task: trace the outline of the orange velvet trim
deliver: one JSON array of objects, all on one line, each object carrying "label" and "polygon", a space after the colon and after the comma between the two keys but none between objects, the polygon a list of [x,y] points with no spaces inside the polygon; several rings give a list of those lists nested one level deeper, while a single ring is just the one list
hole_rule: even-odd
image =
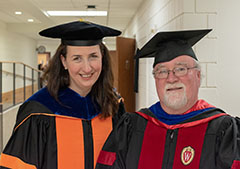
[{"label": "orange velvet trim", "polygon": [[13,169],[37,169],[36,166],[29,164],[26,163],[20,159],[16,157],[12,156],[2,153],[1,156],[0,162],[0,166],[1,166]]},{"label": "orange velvet trim", "polygon": [[73,119],[57,116],[56,119],[56,132],[57,136],[58,162],[58,169],[76,168],[80,169],[84,169],[84,141],[83,134],[82,119]]},{"label": "orange velvet trim", "polygon": [[100,119],[98,116],[92,119],[92,129],[93,135],[94,153],[94,166],[96,165],[97,159],[103,146],[109,135],[112,130],[112,117],[109,117],[105,119]]}]

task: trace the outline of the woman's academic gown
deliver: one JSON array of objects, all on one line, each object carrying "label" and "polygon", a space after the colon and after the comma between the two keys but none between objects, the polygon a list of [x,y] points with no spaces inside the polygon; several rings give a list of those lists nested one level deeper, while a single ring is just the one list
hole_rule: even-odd
[{"label": "woman's academic gown", "polygon": [[124,107],[122,102],[120,103],[119,112],[114,118],[110,117],[104,119],[100,118],[100,112],[98,106],[92,102],[91,96],[82,97],[71,89],[67,88],[59,92],[59,99],[60,103],[51,97],[47,89],[48,88],[43,88],[27,100],[19,109],[15,126],[11,137],[4,150],[1,155],[0,168],[25,169],[93,169],[100,151],[104,143],[112,129],[119,115],[124,112]]}]

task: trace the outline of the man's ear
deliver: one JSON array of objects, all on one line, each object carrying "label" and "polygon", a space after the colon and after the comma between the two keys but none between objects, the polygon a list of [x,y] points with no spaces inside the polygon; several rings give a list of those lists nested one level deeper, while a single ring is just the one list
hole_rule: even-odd
[{"label": "man's ear", "polygon": [[202,76],[201,71],[198,71],[197,73],[197,77],[199,80],[199,87],[200,87],[202,79]]},{"label": "man's ear", "polygon": [[197,74],[198,78],[201,78],[201,71],[198,71]]},{"label": "man's ear", "polygon": [[65,70],[67,69],[66,60],[66,58],[62,55],[60,55],[60,58],[62,63]]}]

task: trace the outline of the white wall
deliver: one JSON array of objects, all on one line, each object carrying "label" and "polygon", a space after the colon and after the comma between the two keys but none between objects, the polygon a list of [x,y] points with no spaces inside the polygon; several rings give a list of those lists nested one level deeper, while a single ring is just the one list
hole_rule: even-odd
[{"label": "white wall", "polygon": [[[22,62],[33,67],[37,69],[37,51],[36,53],[37,42],[34,40],[25,36],[15,33],[8,31],[8,29],[7,24],[4,23],[0,21],[0,61],[13,61]],[[12,75],[3,73],[3,92],[9,91],[12,90]],[[12,64],[3,64],[3,70],[8,70],[6,71],[12,72],[13,67]],[[23,66],[18,64],[16,66],[16,72],[21,75],[23,74]],[[22,87],[23,83],[23,80],[17,77],[16,81],[17,87]],[[31,77],[31,71],[32,70],[28,69],[26,71],[26,75],[30,77]],[[27,81],[27,85],[31,83]],[[37,77],[36,74],[35,77]]]},{"label": "white wall", "polygon": [[[204,77],[203,77],[199,95],[199,97],[204,99],[210,103],[221,108],[234,115],[240,115],[237,108],[238,96],[240,96],[240,89],[238,88],[240,81],[237,77],[240,72],[240,70],[237,64],[240,59],[237,44],[240,37],[239,28],[240,26],[238,21],[240,17],[240,13],[238,9],[240,5],[240,1],[236,0],[224,1],[226,0],[148,0],[143,3],[133,19],[124,33],[124,36],[132,37],[136,37],[137,47],[141,48],[156,32],[161,31],[173,30],[192,29],[197,29],[212,28],[213,30],[210,34],[194,46],[195,52],[201,64]],[[136,94],[136,109],[149,106],[158,100],[158,99],[155,89],[155,83],[151,73],[152,71],[153,58],[150,59],[140,59],[139,88],[139,93]]]},{"label": "white wall", "polygon": [[218,0],[218,16],[217,20],[218,30],[218,43],[217,50],[219,57],[218,59],[219,63],[217,67],[218,69],[217,80],[219,105],[228,111],[235,115],[240,116],[240,103],[239,99],[240,95],[240,63],[240,51],[239,53],[240,45],[239,41],[240,39],[240,9],[239,11],[240,4],[240,0],[228,0],[230,1],[222,0]]},{"label": "white wall", "polygon": [[55,53],[57,48],[60,44],[60,40],[53,40],[49,38],[50,39],[43,40],[39,40],[37,45],[38,47],[42,45],[43,46],[45,46],[46,50],[46,52],[50,52],[50,56],[52,57]]},{"label": "white wall", "polygon": [[[8,31],[7,24],[0,21],[0,61],[12,61],[21,62],[26,64],[37,69],[37,51],[36,53],[37,42],[32,39],[19,34]],[[13,126],[15,122],[17,110],[19,106],[9,109],[2,114],[0,113],[0,126],[3,126],[3,128],[0,127],[0,152],[3,144],[4,147],[12,132]],[[2,88],[3,92],[5,92],[13,90],[13,78],[12,74],[3,73],[3,79]],[[3,66],[3,70],[6,71],[13,72],[13,68],[12,64],[8,64],[4,63]],[[20,64],[16,64],[16,73],[23,76],[23,66]],[[16,88],[23,87],[23,79],[19,77],[16,77]],[[31,78],[31,69],[26,68],[26,75]],[[26,85],[30,85],[32,81],[26,80]],[[37,77],[37,74],[34,74],[35,78]],[[1,121],[2,117],[4,121]]]},{"label": "white wall", "polygon": [[21,35],[17,33],[9,32],[6,24],[0,21],[0,50],[0,60],[3,61],[19,61],[37,68],[37,56],[36,48],[37,44],[36,41],[32,39],[25,36]]},{"label": "white wall", "polygon": [[[3,127],[2,131],[3,137],[1,141],[3,142],[3,146],[4,148],[11,135],[13,131],[14,125],[15,125],[17,112],[20,106],[19,104],[7,110],[1,114],[0,113],[0,117],[1,115],[3,119]],[[1,147],[0,150],[1,152]]]}]

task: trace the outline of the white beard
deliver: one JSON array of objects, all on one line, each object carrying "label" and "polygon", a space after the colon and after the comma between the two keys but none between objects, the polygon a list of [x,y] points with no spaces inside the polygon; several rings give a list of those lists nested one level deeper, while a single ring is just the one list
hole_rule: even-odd
[{"label": "white beard", "polygon": [[[183,107],[187,104],[186,89],[185,85],[181,83],[178,83],[173,85],[171,84],[167,84],[165,87],[165,93],[163,103],[168,107],[175,110],[179,109]],[[178,91],[173,91],[168,92],[167,89],[172,88],[176,88],[181,87],[184,89],[183,90],[182,92]]]}]

